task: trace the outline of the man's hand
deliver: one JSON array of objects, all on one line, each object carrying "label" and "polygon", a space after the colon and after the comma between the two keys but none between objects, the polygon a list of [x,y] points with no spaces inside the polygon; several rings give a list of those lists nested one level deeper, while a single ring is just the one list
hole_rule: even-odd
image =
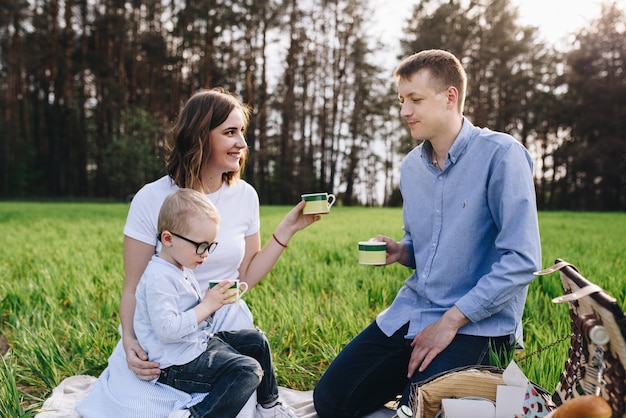
[{"label": "man's hand", "polygon": [[409,257],[408,251],[406,245],[402,242],[397,242],[393,239],[389,237],[383,235],[379,235],[374,239],[380,242],[384,242],[387,244],[386,248],[386,265],[391,264],[395,262],[405,265],[408,263]]},{"label": "man's hand", "polygon": [[409,362],[407,378],[411,379],[416,370],[423,372],[437,355],[443,351],[452,341],[461,327],[469,322],[469,321],[455,305],[449,310],[436,322],[426,327],[419,333],[414,338],[411,344],[413,348]]}]

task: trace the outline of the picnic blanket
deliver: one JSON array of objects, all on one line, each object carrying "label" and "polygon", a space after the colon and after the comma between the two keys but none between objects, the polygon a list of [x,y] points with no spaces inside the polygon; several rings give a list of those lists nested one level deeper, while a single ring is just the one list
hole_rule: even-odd
[{"label": "picnic blanket", "polygon": [[[187,405],[194,404],[200,400],[196,394],[189,395],[169,387],[156,387],[159,385],[143,385],[136,383],[134,374],[128,369],[122,343],[120,339],[108,361],[108,365],[99,378],[85,375],[71,376],[62,381],[53,391],[51,395],[44,403],[36,418],[81,418],[80,410],[84,416],[91,415],[100,418],[116,417],[129,418],[122,415],[153,418],[157,411],[166,411],[180,409]],[[216,331],[220,329],[239,329],[253,327],[252,316],[245,303],[236,303],[218,311],[215,315],[213,325]],[[299,391],[281,387],[278,392],[281,400],[295,410],[299,417],[317,417],[312,400],[312,391]],[[256,407],[256,392],[241,411],[237,418],[254,418]],[[380,413],[370,415],[370,418],[385,418],[393,415],[393,410],[381,408]],[[89,405],[80,404],[83,400]]]},{"label": "picnic blanket", "polygon": [[[80,414],[75,411],[75,407],[88,393],[92,386],[96,381],[96,377],[85,375],[78,375],[69,377],[62,381],[53,391],[51,395],[44,403],[40,412],[34,417],[39,418],[81,418]],[[311,418],[317,417],[313,404],[312,397],[312,391],[299,391],[284,387],[279,387],[279,394],[282,401],[294,409],[298,417]],[[371,418],[389,418],[395,413],[392,409],[382,408],[366,417]],[[243,412],[237,417],[249,416],[254,417],[248,412],[250,409],[247,404]]]}]

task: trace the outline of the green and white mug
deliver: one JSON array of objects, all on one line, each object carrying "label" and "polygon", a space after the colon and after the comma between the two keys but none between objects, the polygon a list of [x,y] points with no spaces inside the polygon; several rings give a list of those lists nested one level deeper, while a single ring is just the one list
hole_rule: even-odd
[{"label": "green and white mug", "polygon": [[303,214],[326,214],[330,212],[330,207],[334,204],[335,200],[335,194],[321,193],[316,193],[304,194],[300,197],[306,202],[305,206],[303,210]]},{"label": "green and white mug", "polygon": [[[227,289],[223,292],[225,293],[232,290],[237,290],[238,294],[228,299],[232,299],[239,300],[248,289],[247,283],[239,280],[233,280],[233,283],[230,288]],[[217,280],[215,281],[209,281],[209,288],[211,289],[223,281]]]},{"label": "green and white mug", "polygon": [[358,243],[359,253],[359,263],[367,265],[382,265],[386,264],[386,243],[378,241],[363,241]]}]

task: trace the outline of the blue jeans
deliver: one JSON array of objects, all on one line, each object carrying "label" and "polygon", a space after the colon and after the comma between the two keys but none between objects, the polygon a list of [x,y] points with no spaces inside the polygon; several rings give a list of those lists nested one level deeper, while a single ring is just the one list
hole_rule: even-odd
[{"label": "blue jeans", "polygon": [[223,331],[216,334],[208,340],[206,350],[194,360],[184,365],[174,365],[162,370],[158,381],[188,393],[197,393],[210,392],[203,400],[190,408],[191,415],[195,417],[232,418],[238,414],[255,390],[257,390],[257,399],[262,405],[278,399],[278,390],[269,343],[261,331],[252,329],[234,331]]},{"label": "blue jeans", "polygon": [[410,345],[412,340],[404,338],[408,330],[408,323],[388,338],[374,321],[351,341],[332,362],[315,387],[313,397],[315,409],[321,418],[361,417],[379,408],[402,392],[401,404],[408,404],[411,384],[421,382],[434,375],[454,368],[468,365],[489,364],[489,345],[499,353],[510,348],[509,337],[480,337],[458,334],[449,346],[434,359],[424,372],[415,372],[411,380],[407,378],[408,365],[412,349]]}]

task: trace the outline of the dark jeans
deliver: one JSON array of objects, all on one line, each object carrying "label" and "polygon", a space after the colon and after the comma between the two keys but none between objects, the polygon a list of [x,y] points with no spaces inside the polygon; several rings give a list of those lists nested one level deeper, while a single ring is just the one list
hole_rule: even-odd
[{"label": "dark jeans", "polygon": [[188,393],[197,393],[210,392],[203,400],[190,408],[191,416],[196,417],[231,418],[238,414],[255,390],[257,390],[257,401],[262,404],[268,403],[278,398],[278,391],[269,343],[261,331],[253,329],[219,332],[209,339],[206,350],[194,360],[187,364],[171,366],[162,370],[158,381]]},{"label": "dark jeans", "polygon": [[372,412],[402,393],[401,404],[408,404],[411,384],[421,382],[434,375],[454,368],[468,365],[489,364],[489,345],[499,353],[510,350],[509,337],[480,337],[458,334],[449,346],[434,359],[424,372],[416,371],[411,380],[407,378],[408,365],[412,349],[410,340],[404,338],[408,329],[408,323],[390,337],[386,336],[374,321],[351,341],[339,354],[331,364],[315,387],[313,397],[315,408],[321,418],[360,417]]}]

